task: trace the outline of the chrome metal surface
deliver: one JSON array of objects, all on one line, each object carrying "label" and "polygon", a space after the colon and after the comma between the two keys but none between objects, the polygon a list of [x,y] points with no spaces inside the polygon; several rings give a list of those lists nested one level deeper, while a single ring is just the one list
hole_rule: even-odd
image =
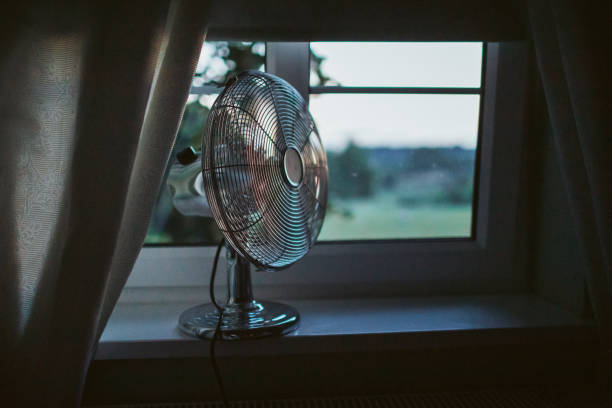
[{"label": "chrome metal surface", "polygon": [[212,217],[212,212],[205,195],[200,160],[185,165],[177,162],[171,166],[168,176],[167,182],[174,207],[182,214],[188,216],[197,216]]},{"label": "chrome metal surface", "polygon": [[231,248],[227,248],[226,253],[227,275],[227,288],[228,292],[227,296],[226,307],[232,305],[239,305],[243,304],[250,305],[253,301],[252,287],[249,262],[235,253]]},{"label": "chrome metal surface", "polygon": [[296,149],[290,148],[285,151],[283,162],[284,166],[284,173],[287,181],[291,186],[295,187],[299,187],[303,179],[304,167],[303,160],[299,152]]},{"label": "chrome metal surface", "polygon": [[[298,312],[289,306],[271,302],[259,302],[253,299],[249,262],[263,269],[276,270],[286,268],[305,256],[315,242],[322,226],[326,208],[328,171],[326,157],[316,126],[301,95],[289,84],[280,78],[257,71],[246,71],[229,81],[213,105],[209,113],[202,145],[202,182],[207,200],[213,215],[228,244],[228,296],[220,326],[221,338],[230,340],[284,334],[296,329],[299,318]],[[203,206],[199,181],[193,174],[194,152],[189,149],[180,165],[171,171],[170,184],[175,207],[187,215],[204,215],[193,207]],[[219,313],[213,305],[205,304],[187,310],[179,317],[179,328],[194,337],[212,338],[218,323]]]},{"label": "chrome metal surface", "polygon": [[[288,305],[268,301],[258,302],[254,300],[248,304],[230,305],[225,309],[220,330],[220,338],[224,340],[235,340],[273,336],[280,336],[294,331],[298,327],[299,315],[296,309]],[[187,334],[201,338],[212,338],[218,322],[218,312],[212,304],[203,304],[189,309],[182,313],[179,319],[179,328]]]},{"label": "chrome metal surface", "polygon": [[305,256],[315,242],[322,226],[327,200],[327,188],[328,173],[326,155],[313,120],[301,95],[289,84],[281,78],[257,71],[247,71],[240,74],[226,86],[213,105],[209,113],[202,145],[202,167],[204,188],[214,217],[227,241],[237,253],[260,268],[274,270],[286,268]]},{"label": "chrome metal surface", "polygon": [[[236,340],[240,339],[282,335],[290,332],[298,328],[299,315],[296,309],[290,306],[273,302],[257,302],[253,297],[249,262],[237,254],[233,249],[226,247],[227,271],[227,297],[220,329],[220,338],[227,340]],[[212,338],[218,322],[219,314],[213,304],[203,304],[189,309],[182,313],[179,319],[179,328],[187,334],[202,338]]]}]

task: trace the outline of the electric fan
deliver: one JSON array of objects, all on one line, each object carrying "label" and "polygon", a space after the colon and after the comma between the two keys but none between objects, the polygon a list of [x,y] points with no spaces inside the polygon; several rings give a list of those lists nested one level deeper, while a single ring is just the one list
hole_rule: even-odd
[{"label": "electric fan", "polygon": [[[180,153],[177,164],[172,166],[168,180],[175,207],[185,215],[213,216],[225,238],[227,253],[228,296],[219,327],[221,339],[242,339],[285,334],[297,328],[299,314],[295,308],[282,304],[255,300],[252,295],[250,265],[266,271],[283,270],[304,257],[315,242],[322,225],[326,210],[328,173],[326,156],[315,124],[302,97],[289,83],[278,77],[257,71],[245,71],[229,81],[214,103],[208,116],[200,154],[191,148]],[[187,310],[178,318],[181,331],[198,337],[211,338],[217,328],[219,313],[212,304],[203,304]]]}]

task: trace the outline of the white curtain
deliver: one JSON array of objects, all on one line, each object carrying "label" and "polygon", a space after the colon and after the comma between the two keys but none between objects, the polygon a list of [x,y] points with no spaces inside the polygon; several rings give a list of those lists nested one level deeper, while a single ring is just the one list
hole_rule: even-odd
[{"label": "white curtain", "polygon": [[610,107],[612,84],[610,57],[612,53],[609,37],[609,14],[604,11],[599,3],[575,0],[530,0],[528,4],[529,19],[538,67],[544,90],[556,148],[559,158],[577,232],[586,257],[588,290],[602,341],[601,371],[612,384],[612,118],[609,112]]},{"label": "white curtain", "polygon": [[117,2],[25,2],[0,17],[0,252],[0,400],[8,406],[78,406],[88,366],[100,334],[140,251],[165,167],[174,142],[205,33],[207,3],[191,1]]}]

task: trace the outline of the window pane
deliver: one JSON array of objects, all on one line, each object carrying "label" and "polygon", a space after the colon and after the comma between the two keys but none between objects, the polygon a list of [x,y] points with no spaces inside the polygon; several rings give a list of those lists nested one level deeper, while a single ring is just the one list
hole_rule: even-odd
[{"label": "window pane", "polygon": [[310,86],[327,85],[362,87],[480,87],[482,51],[482,42],[452,42],[446,43],[424,42],[314,42],[311,45],[311,61]]},{"label": "window pane", "polygon": [[478,130],[479,95],[355,94],[321,94],[310,96],[310,108],[327,151],[330,176],[330,193],[326,218],[319,240],[391,239],[439,237],[469,237],[471,232],[475,155]]},{"label": "window pane", "polygon": [[[208,42],[203,46],[193,83],[194,86],[211,85],[224,85],[229,77],[234,74],[249,69],[263,70],[265,58],[265,43],[239,42]],[[149,227],[145,243],[184,243],[217,242],[221,239],[221,235],[213,219],[200,217],[187,217],[180,214],[174,208],[165,182],[161,188],[156,206]],[[206,120],[211,107],[218,94],[193,95],[189,96],[177,137],[176,144],[172,153],[173,158],[178,152],[190,146],[200,149]]]}]

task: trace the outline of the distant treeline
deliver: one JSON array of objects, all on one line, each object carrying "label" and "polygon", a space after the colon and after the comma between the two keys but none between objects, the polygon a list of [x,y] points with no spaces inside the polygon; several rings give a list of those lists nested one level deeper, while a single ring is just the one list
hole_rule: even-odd
[{"label": "distant treeline", "polygon": [[328,152],[328,163],[330,175],[330,196],[343,199],[365,198],[384,190],[396,191],[400,203],[404,205],[414,205],[427,203],[452,204],[463,204],[472,202],[475,150],[458,147],[389,148],[371,148],[361,147],[352,142],[341,152]]}]

